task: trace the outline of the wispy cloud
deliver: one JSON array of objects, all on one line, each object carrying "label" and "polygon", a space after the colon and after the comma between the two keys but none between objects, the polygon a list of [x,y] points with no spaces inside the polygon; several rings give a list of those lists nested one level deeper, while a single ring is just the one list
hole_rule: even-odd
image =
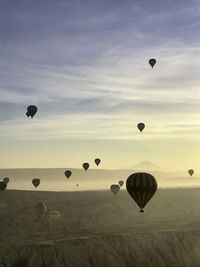
[{"label": "wispy cloud", "polygon": [[[187,134],[188,120],[195,125],[198,121],[196,113],[199,112],[199,102],[200,98],[198,86],[200,82],[199,73],[199,23],[197,19],[199,3],[193,0],[189,2],[182,0],[177,2],[171,1],[163,2],[157,1],[114,1],[84,1],[61,1],[57,3],[51,0],[48,5],[41,3],[29,3],[21,0],[17,3],[4,2],[1,9],[2,21],[0,49],[3,53],[0,65],[0,76],[1,80],[0,91],[1,96],[0,100],[1,112],[0,118],[2,129],[1,133],[4,137],[35,138],[34,131],[40,133],[36,138],[112,138],[131,138],[132,130],[137,122],[141,120],[153,125],[159,124],[163,132],[166,131],[166,135]],[[38,108],[37,119],[31,121],[33,126],[27,125],[25,113],[28,104],[36,104]],[[167,127],[175,117],[178,124],[185,125],[182,133],[177,130],[166,130]],[[156,66],[152,70],[148,64],[148,59],[154,56],[157,60]]]}]

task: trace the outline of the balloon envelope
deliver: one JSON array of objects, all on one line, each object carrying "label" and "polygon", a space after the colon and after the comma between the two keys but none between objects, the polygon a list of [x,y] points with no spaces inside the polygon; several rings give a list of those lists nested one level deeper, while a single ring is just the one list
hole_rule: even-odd
[{"label": "balloon envelope", "polygon": [[9,183],[9,179],[10,178],[6,177],[2,180],[7,184]]},{"label": "balloon envelope", "polygon": [[114,184],[110,186],[110,188],[111,192],[115,195],[113,196],[116,196],[120,189],[120,186],[118,184]]},{"label": "balloon envelope", "polygon": [[94,161],[97,166],[100,164],[101,160],[98,158],[97,157]]},{"label": "balloon envelope", "polygon": [[118,183],[119,183],[120,187],[122,187],[124,183],[121,179]]},{"label": "balloon envelope", "polygon": [[30,116],[33,118],[37,111],[38,110],[36,106],[32,105],[31,105],[27,107],[27,111],[26,115],[29,117]]},{"label": "balloon envelope", "polygon": [[127,178],[126,185],[127,190],[129,194],[134,200],[140,208],[140,211],[143,212],[143,209],[156,192],[157,188],[157,182],[155,178],[150,174],[146,173],[134,173]]},{"label": "balloon envelope", "polygon": [[4,181],[1,181],[0,184],[0,190],[3,191],[6,189],[7,185]]},{"label": "balloon envelope", "polygon": [[149,63],[151,65],[152,69],[156,63],[156,60],[155,59],[151,59],[150,58]]},{"label": "balloon envelope", "polygon": [[60,212],[58,211],[50,211],[49,214],[49,218],[53,220],[58,220],[60,217]]},{"label": "balloon envelope", "polygon": [[72,172],[70,170],[66,170],[65,172],[65,176],[68,178],[71,176]]},{"label": "balloon envelope", "polygon": [[82,165],[85,171],[87,171],[89,167],[89,163],[83,163],[83,165]]},{"label": "balloon envelope", "polygon": [[138,122],[137,127],[140,131],[141,133],[145,127],[145,124],[143,123],[139,123]]},{"label": "balloon envelope", "polygon": [[43,202],[39,202],[35,205],[34,210],[34,212],[37,218],[41,218],[45,215],[47,208],[46,209],[46,204]]},{"label": "balloon envelope", "polygon": [[189,169],[188,172],[191,177],[194,173],[194,170],[193,169]]},{"label": "balloon envelope", "polygon": [[40,179],[36,178],[35,177],[32,181],[32,183],[35,187],[36,189],[40,183]]}]

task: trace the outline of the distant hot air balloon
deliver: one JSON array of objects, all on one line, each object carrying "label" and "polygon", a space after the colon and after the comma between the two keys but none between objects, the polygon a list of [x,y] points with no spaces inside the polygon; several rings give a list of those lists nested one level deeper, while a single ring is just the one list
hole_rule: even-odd
[{"label": "distant hot air balloon", "polygon": [[40,179],[36,178],[35,177],[32,181],[32,183],[35,187],[36,189],[40,183]]},{"label": "distant hot air balloon", "polygon": [[194,173],[194,170],[193,169],[189,169],[188,172],[191,177]]},{"label": "distant hot air balloon", "polygon": [[94,161],[97,166],[100,164],[101,160],[98,158],[97,157]]},{"label": "distant hot air balloon", "polygon": [[89,163],[83,163],[83,165],[82,165],[85,171],[87,171],[89,167]]},{"label": "distant hot air balloon", "polygon": [[50,211],[49,214],[49,218],[52,220],[58,220],[60,217],[60,212],[56,210],[57,211]]},{"label": "distant hot air balloon", "polygon": [[2,180],[7,184],[9,183],[9,179],[10,178],[6,177]]},{"label": "distant hot air balloon", "polygon": [[121,179],[118,183],[119,183],[120,187],[122,187],[124,183]]},{"label": "distant hot air balloon", "polygon": [[76,184],[77,188],[79,185],[80,184]]},{"label": "distant hot air balloon", "polygon": [[127,178],[126,185],[127,190],[129,194],[135,201],[140,208],[140,212],[144,212],[144,210],[143,210],[146,205],[156,192],[157,188],[157,182],[155,178],[150,174],[146,173],[134,173]]},{"label": "distant hot air balloon", "polygon": [[34,210],[34,212],[37,218],[41,218],[45,215],[47,208],[46,209],[46,204],[43,202],[39,202],[35,205]]},{"label": "distant hot air balloon", "polygon": [[65,176],[66,176],[68,180],[71,175],[73,173],[69,170],[66,170],[65,172]]},{"label": "distant hot air balloon", "polygon": [[140,131],[141,133],[145,127],[145,124],[143,123],[139,123],[138,122],[137,127]]},{"label": "distant hot air balloon", "polygon": [[7,185],[4,181],[1,181],[0,184],[0,190],[3,191],[6,189]]},{"label": "distant hot air balloon", "polygon": [[26,113],[27,117],[31,116],[31,118],[33,118],[37,111],[38,110],[36,106],[32,105],[31,105],[27,107],[27,112]]},{"label": "distant hot air balloon", "polygon": [[152,69],[156,63],[156,60],[155,59],[151,59],[150,58],[149,63],[151,65]]},{"label": "distant hot air balloon", "polygon": [[120,190],[120,188],[118,184],[114,184],[110,186],[110,189],[111,191],[114,195],[115,197],[117,194]]}]

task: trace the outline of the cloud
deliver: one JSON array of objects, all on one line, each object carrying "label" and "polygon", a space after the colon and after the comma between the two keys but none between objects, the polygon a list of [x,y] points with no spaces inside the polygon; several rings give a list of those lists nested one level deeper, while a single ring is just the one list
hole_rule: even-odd
[{"label": "cloud", "polygon": [[[193,6],[186,1],[182,0],[174,4],[173,0],[162,4],[157,0],[149,2],[126,1],[122,3],[114,1],[104,1],[100,2],[80,1],[75,2],[67,1],[54,2],[50,0],[49,4],[28,2],[21,1],[17,4],[9,2],[3,2],[1,12],[3,25],[0,47],[2,52],[2,59],[0,63],[0,77],[2,81],[0,91],[0,119],[3,129],[0,135],[6,138],[75,138],[132,138],[132,128],[140,119],[153,125],[159,124],[163,132],[170,136],[187,134],[187,120],[196,126],[198,122],[196,114],[199,110],[199,100],[198,86],[200,82],[199,75],[198,55],[200,51],[198,44],[198,30],[197,13],[198,3],[192,0]],[[38,111],[31,127],[25,116],[26,107],[30,104],[38,105]],[[186,125],[181,133],[178,129],[166,131],[166,127],[176,118],[178,124]],[[156,66],[152,70],[148,64],[149,57],[154,57],[158,60]]]}]

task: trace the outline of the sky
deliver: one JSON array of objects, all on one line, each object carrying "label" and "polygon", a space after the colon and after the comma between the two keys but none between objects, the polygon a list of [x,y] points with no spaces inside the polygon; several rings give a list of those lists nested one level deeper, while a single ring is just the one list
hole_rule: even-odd
[{"label": "sky", "polygon": [[[0,0],[0,151],[0,168],[16,168],[81,167],[83,162],[91,162],[97,157],[102,159],[101,168],[112,169],[125,168],[146,160],[173,170],[180,169],[199,168],[200,152],[199,138],[200,130],[200,75],[200,1],[172,0],[144,0],[140,1],[96,0],[22,1]],[[38,111],[33,119],[27,118],[25,114],[28,105],[37,105]],[[145,129],[141,134],[136,127],[139,122],[145,122]],[[148,65],[149,58],[155,58],[157,62],[153,69]]]}]

